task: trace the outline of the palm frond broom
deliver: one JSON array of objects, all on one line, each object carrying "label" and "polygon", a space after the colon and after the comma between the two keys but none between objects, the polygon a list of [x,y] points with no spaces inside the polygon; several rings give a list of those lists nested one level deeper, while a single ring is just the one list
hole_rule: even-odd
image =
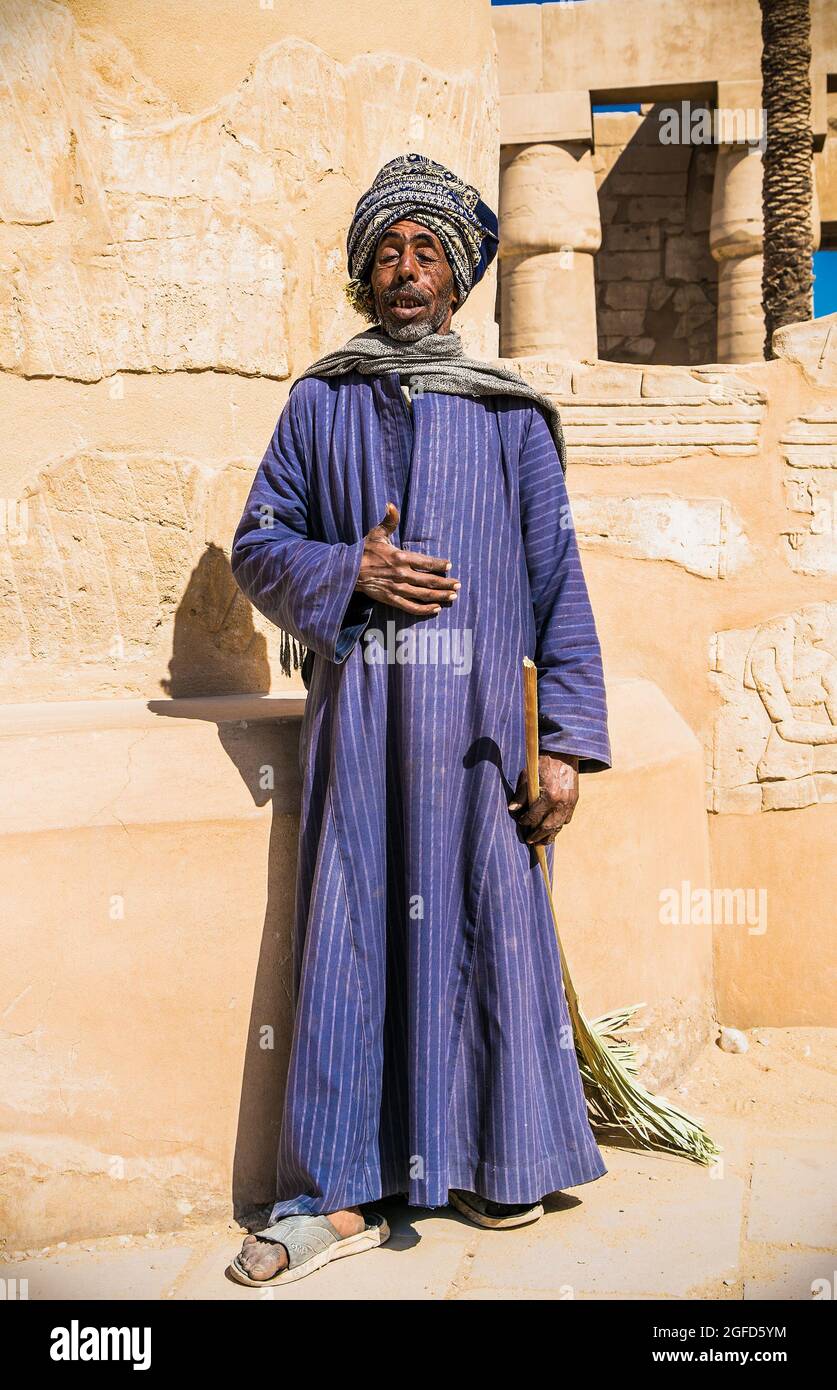
[{"label": "palm frond broom", "polygon": [[[620,1035],[632,1031],[629,1024],[643,1004],[632,1005],[589,1022],[582,1012],[570,975],[560,935],[544,845],[534,846],[547,889],[560,956],[565,994],[572,1026],[574,1043],[592,1124],[622,1128],[642,1148],[667,1151],[682,1155],[702,1164],[711,1164],[721,1150],[698,1122],[662,1096],[652,1095],[637,1078],[637,1050]],[[523,658],[523,682],[528,792],[531,805],[539,796],[537,668],[529,658]]]}]

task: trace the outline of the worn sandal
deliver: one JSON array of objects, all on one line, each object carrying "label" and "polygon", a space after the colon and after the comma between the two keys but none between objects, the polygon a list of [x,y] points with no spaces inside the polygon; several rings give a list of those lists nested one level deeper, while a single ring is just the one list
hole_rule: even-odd
[{"label": "worn sandal", "polygon": [[462,1214],[474,1223],[487,1228],[502,1229],[520,1226],[537,1220],[545,1213],[541,1202],[530,1206],[519,1204],[515,1205],[493,1202],[474,1193],[457,1190],[451,1190],[449,1194],[451,1204]]},{"label": "worn sandal", "polygon": [[366,1225],[364,1231],[342,1238],[327,1216],[294,1215],[286,1217],[255,1234],[257,1239],[284,1245],[288,1255],[288,1266],[268,1279],[255,1279],[248,1274],[240,1262],[240,1254],[235,1256],[227,1271],[234,1280],[252,1287],[263,1287],[296,1281],[314,1272],[329,1262],[382,1245],[390,1238],[390,1230],[384,1217],[376,1212],[365,1215]]}]

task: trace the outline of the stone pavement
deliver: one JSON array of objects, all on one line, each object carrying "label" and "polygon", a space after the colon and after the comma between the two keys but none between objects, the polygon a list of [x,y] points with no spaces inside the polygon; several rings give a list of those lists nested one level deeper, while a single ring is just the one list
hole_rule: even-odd
[{"label": "stone pavement", "polygon": [[484,1231],[470,1225],[452,1209],[425,1212],[393,1199],[376,1205],[385,1211],[394,1235],[382,1249],[335,1263],[309,1278],[282,1289],[250,1290],[225,1278],[225,1267],[243,1239],[239,1223],[186,1227],[177,1232],[124,1235],[36,1252],[5,1252],[1,1275],[7,1280],[27,1280],[29,1299],[307,1299],[680,1299],[684,1298],[805,1300],[836,1296],[837,1238],[834,1203],[837,1138],[834,1075],[837,1065],[837,1032],[824,1029],[759,1029],[749,1032],[750,1052],[732,1056],[711,1045],[670,1096],[704,1121],[725,1152],[714,1170],[684,1160],[601,1144],[609,1172],[601,1180],[547,1199],[544,1219],[527,1227],[505,1232]]}]

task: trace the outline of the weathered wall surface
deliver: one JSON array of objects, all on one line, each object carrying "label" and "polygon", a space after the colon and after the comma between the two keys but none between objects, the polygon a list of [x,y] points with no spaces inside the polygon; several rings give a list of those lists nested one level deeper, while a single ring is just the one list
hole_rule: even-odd
[{"label": "weathered wall surface", "polygon": [[[698,7],[686,0],[660,6],[656,0],[620,0],[617,23],[609,0],[586,0],[582,6],[547,0],[544,4],[498,6],[492,16],[501,51],[501,87],[503,92],[594,90],[604,92],[652,86],[741,81],[760,73],[760,10],[758,0],[707,0]],[[811,0],[812,49],[822,57],[820,72],[829,72],[837,46],[837,14],[831,0]]]},{"label": "weathered wall surface", "polygon": [[714,904],[708,918],[688,887],[659,878],[658,889],[680,891],[680,931],[713,921],[719,1016],[737,1025],[834,1023],[833,856],[837,815],[837,314],[779,332],[779,361],[686,369],[600,363],[573,367],[527,357],[518,369],[554,399],[562,413],[571,468],[571,498],[608,671],[655,682],[704,745],[713,889],[739,895]]},{"label": "weathered wall surface", "polygon": [[[265,688],[262,654],[274,647],[269,625],[251,621],[220,556],[293,379],[311,360],[365,326],[344,300],[346,231],[357,198],[381,164],[403,149],[420,149],[473,179],[496,206],[498,129],[494,43],[488,6],[481,0],[458,7],[457,18],[438,0],[401,53],[375,5],[334,7],[335,26],[300,4],[267,9],[219,0],[195,10],[188,6],[0,0],[4,153],[0,179],[0,410],[7,425],[0,450],[0,493],[12,514],[0,558],[3,613],[0,635],[0,687],[8,699]],[[494,270],[468,301],[457,324],[470,351],[496,351]]]},{"label": "weathered wall surface", "polygon": [[[296,725],[275,724],[260,705],[231,713],[225,696],[270,690],[276,631],[251,612],[231,578],[227,555],[245,495],[297,372],[365,326],[344,300],[346,230],[356,201],[383,162],[405,149],[420,150],[462,172],[497,206],[499,129],[495,46],[488,0],[428,0],[417,24],[407,5],[202,1],[0,0],[0,419],[0,700],[0,756],[18,808],[0,836],[10,892],[2,990],[2,1236],[17,1242],[175,1224],[218,1204],[269,1199],[288,1035],[287,957],[298,805]],[[485,355],[497,350],[494,269],[456,320],[468,350]],[[195,714],[186,696],[212,697]]]},{"label": "weathered wall surface", "polygon": [[[4,1224],[19,1243],[173,1223],[226,1203],[269,1200],[278,1108],[288,1041],[287,960],[297,805],[296,726],[295,684],[278,676],[275,632],[242,601],[226,558],[244,496],[296,372],[361,326],[342,300],[345,228],[356,198],[380,164],[402,148],[419,148],[459,169],[497,200],[499,133],[494,45],[488,3],[425,5],[421,26],[399,25],[372,0],[319,13],[299,3],[262,9],[225,0],[193,6],[101,0],[0,0],[5,157],[0,176],[0,498],[3,502],[0,765],[12,796],[0,822],[0,851],[14,915],[3,986]],[[828,1022],[829,914],[821,908],[834,834],[834,472],[837,443],[837,324],[784,333],[782,360],[768,364],[666,368],[528,359],[518,365],[561,405],[571,461],[571,493],[610,678],[615,772],[589,781],[558,865],[558,893],[569,958],[589,1013],[647,1000],[649,1074],[663,1081],[687,1061],[711,1026],[713,980],[726,1023]],[[688,896],[707,887],[768,889],[767,918],[714,926]],[[494,272],[469,298],[460,325],[468,351],[496,353]],[[660,917],[665,889],[684,907],[677,920]]]}]

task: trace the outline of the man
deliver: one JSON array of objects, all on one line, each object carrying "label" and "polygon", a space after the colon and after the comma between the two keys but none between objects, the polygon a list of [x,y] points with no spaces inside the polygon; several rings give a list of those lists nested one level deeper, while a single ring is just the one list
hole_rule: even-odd
[{"label": "man", "polygon": [[[332,1259],[378,1245],[389,1236],[384,1217],[359,1207],[396,1192],[418,1207],[454,1206],[480,1225],[503,1227],[538,1218],[543,1194],[595,1180],[606,1171],[587,1119],[546,889],[530,845],[549,844],[574,811],[580,773],[611,765],[600,650],[577,549],[563,474],[564,445],[556,410],[513,372],[466,358],[450,322],[497,252],[497,220],[472,187],[424,156],[409,154],[387,163],[358,204],[348,237],[349,298],[376,325],[315,364],[295,382],[251,491],[232,546],[232,570],[245,595],[287,634],[282,667],[301,664],[308,693],[299,749],[303,779],[294,954],[295,1022],[277,1165],[277,1197],[267,1229],[247,1238],[229,1273],[250,1285],[297,1280]],[[541,795],[530,809],[526,790],[521,670],[524,654],[538,664]]]}]

